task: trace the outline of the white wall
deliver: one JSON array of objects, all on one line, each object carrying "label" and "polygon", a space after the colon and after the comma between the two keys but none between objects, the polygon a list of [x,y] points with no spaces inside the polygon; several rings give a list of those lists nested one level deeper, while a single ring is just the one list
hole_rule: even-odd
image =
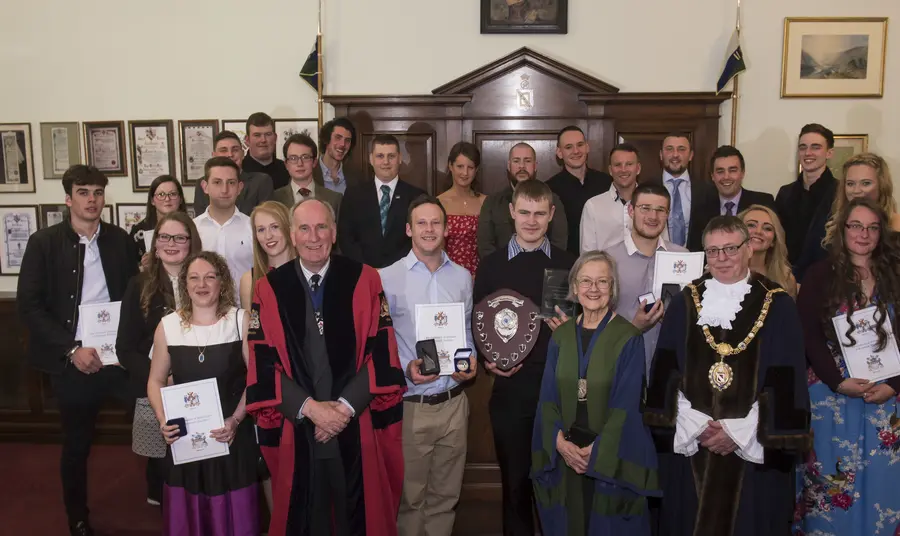
[{"label": "white wall", "polygon": [[[317,0],[156,0],[149,2],[110,0],[33,0],[29,2],[5,1],[0,22],[0,122],[32,122],[36,175],[41,178],[39,122],[58,121],[160,119],[233,119],[261,110],[277,117],[315,117],[315,93],[296,75],[315,39]],[[479,0],[325,0],[326,94],[425,94],[441,84],[525,45],[621,88],[625,91],[713,91],[734,22],[736,2],[725,0],[637,0],[630,2],[603,0],[569,0],[569,35],[479,35]],[[819,121],[839,133],[869,133],[871,149],[885,155],[900,177],[900,36],[900,3],[896,0],[743,0],[743,43],[749,69],[742,77],[737,144],[748,160],[748,186],[773,192],[792,177],[796,165],[793,148],[801,125]],[[780,99],[783,18],[789,16],[891,16],[884,99]],[[0,194],[0,204],[60,202],[63,194],[59,181],[38,180],[36,194]],[[140,202],[146,195],[131,192],[131,178],[112,178],[107,202]],[[730,104],[723,105],[720,142],[728,143],[730,134]],[[15,278],[0,278],[0,291],[14,288]]]}]

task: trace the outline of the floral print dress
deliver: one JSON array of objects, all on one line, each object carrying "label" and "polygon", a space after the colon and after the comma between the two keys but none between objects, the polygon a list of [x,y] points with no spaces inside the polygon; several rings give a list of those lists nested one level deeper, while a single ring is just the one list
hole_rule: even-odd
[{"label": "floral print dress", "polygon": [[[900,427],[896,397],[880,405],[868,404],[861,398],[848,397],[834,392],[816,376],[810,367],[808,375],[814,437],[813,450],[798,470],[798,488],[800,495],[797,505],[795,534],[806,536],[900,536]],[[835,344],[828,345],[844,379],[849,377],[840,348]],[[892,325],[896,327],[895,316],[891,310]],[[844,306],[838,313],[847,313]]]},{"label": "floral print dress", "polygon": [[467,269],[474,278],[479,262],[477,247],[477,234],[479,215],[447,215],[448,232],[446,240],[446,252],[451,260]]}]

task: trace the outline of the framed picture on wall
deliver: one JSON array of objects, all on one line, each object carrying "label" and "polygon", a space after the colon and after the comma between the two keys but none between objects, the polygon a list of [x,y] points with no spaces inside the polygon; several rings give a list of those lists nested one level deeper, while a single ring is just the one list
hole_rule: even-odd
[{"label": "framed picture on wall", "polygon": [[481,0],[481,34],[501,33],[528,34],[567,34],[567,22],[568,0]]},{"label": "framed picture on wall", "polygon": [[169,120],[142,120],[138,121],[129,121],[129,129],[131,140],[131,152],[133,171],[132,178],[134,192],[147,191],[154,179],[161,175],[175,175],[175,169],[173,122]]},{"label": "framed picture on wall", "polygon": [[[63,222],[68,215],[68,207],[64,204],[41,204],[38,206],[39,216],[39,228],[43,229]],[[113,223],[112,206],[106,204],[102,210],[101,219],[107,223]]]},{"label": "framed picture on wall", "polygon": [[196,216],[196,211],[193,205],[193,203],[186,203],[186,211],[188,215],[193,220]]},{"label": "framed picture on wall", "polygon": [[[843,180],[843,166],[845,162],[853,156],[868,151],[868,134],[834,134],[835,144],[832,156],[828,161],[828,166],[835,178],[839,180]],[[802,172],[802,168],[798,162],[799,171]]]},{"label": "framed picture on wall", "polygon": [[783,52],[781,97],[883,97],[887,33],[887,18],[790,18],[785,18]]},{"label": "framed picture on wall", "polygon": [[246,135],[246,119],[232,119],[230,120],[222,120],[222,130],[227,130],[235,133],[240,138],[242,146],[245,152],[247,150]]},{"label": "framed picture on wall", "polygon": [[29,238],[38,228],[38,209],[36,205],[16,205],[14,206],[0,206],[0,228],[3,238],[0,242],[0,275],[16,275],[20,273],[21,264]]},{"label": "framed picture on wall", "polygon": [[31,125],[27,123],[12,123],[8,124],[0,124],[0,193],[32,193],[36,191],[31,132]]},{"label": "framed picture on wall", "polygon": [[181,158],[181,176],[182,184],[186,186],[197,186],[198,182],[203,178],[205,163],[213,154],[215,137],[219,132],[218,120],[184,120],[179,122]]},{"label": "framed picture on wall", "polygon": [[43,179],[61,179],[68,168],[73,165],[82,164],[81,143],[78,122],[60,122],[56,123],[40,123]]},{"label": "framed picture on wall", "polygon": [[134,203],[116,203],[116,224],[130,234],[131,227],[143,220],[146,216],[146,205]]},{"label": "framed picture on wall", "polygon": [[124,121],[98,121],[96,122],[84,122],[83,126],[86,157],[86,163],[97,168],[109,177],[127,176],[128,172],[125,144],[125,134]]},{"label": "framed picture on wall", "polygon": [[[279,147],[278,153],[281,153],[280,148],[290,135],[304,133],[311,137],[318,146],[318,120],[314,118],[310,119],[274,119],[275,125],[275,131],[278,137],[277,144]],[[280,159],[282,154],[278,154]]]}]

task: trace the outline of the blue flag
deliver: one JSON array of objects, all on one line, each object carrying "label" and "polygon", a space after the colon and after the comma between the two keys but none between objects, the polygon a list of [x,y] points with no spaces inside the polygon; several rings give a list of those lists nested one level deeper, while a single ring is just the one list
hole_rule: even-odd
[{"label": "blue flag", "polygon": [[317,38],[312,50],[301,68],[300,77],[310,85],[314,90],[318,92],[318,58],[319,54],[318,47],[318,40]]},{"label": "blue flag", "polygon": [[729,82],[736,76],[746,70],[746,66],[740,42],[740,37],[739,32],[736,28],[729,42],[727,56],[726,56],[722,72],[717,82],[716,93],[720,93]]}]

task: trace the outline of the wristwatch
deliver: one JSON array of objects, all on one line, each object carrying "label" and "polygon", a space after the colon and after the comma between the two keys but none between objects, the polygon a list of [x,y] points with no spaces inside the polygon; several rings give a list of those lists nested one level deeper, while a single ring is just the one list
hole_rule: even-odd
[{"label": "wristwatch", "polygon": [[66,359],[70,361],[71,361],[72,358],[74,354],[81,346],[77,344],[71,348],[66,354]]}]

